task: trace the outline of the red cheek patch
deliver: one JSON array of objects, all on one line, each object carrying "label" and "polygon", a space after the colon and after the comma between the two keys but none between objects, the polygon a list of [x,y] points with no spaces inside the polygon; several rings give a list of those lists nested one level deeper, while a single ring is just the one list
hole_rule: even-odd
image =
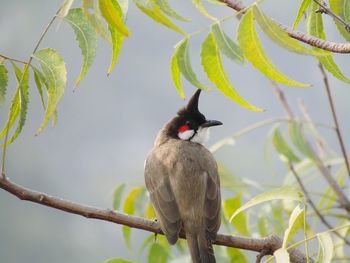
[{"label": "red cheek patch", "polygon": [[179,127],[178,132],[181,133],[185,132],[185,131],[189,130],[189,126],[187,125],[183,125]]}]

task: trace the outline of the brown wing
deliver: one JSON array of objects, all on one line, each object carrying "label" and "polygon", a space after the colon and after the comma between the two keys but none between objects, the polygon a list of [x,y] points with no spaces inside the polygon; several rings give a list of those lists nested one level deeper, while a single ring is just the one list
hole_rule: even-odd
[{"label": "brown wing", "polygon": [[176,243],[182,225],[180,216],[175,198],[169,182],[169,172],[168,168],[164,166],[163,162],[160,162],[156,155],[151,152],[146,161],[145,166],[145,179],[146,187],[150,194],[151,202],[155,210],[157,218],[161,226],[162,230],[171,244]]}]

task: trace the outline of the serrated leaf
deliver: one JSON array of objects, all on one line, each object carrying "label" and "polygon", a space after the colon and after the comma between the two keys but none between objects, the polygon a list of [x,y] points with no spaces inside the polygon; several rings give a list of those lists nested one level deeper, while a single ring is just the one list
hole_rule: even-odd
[{"label": "serrated leaf", "polygon": [[244,254],[242,253],[240,249],[228,247],[227,246],[226,251],[230,261],[228,262],[233,263],[248,263],[248,261]]},{"label": "serrated leaf", "polygon": [[28,69],[24,72],[19,69],[16,65],[16,64],[12,63],[15,73],[18,84],[19,100],[19,119],[17,127],[14,133],[11,138],[8,142],[9,144],[13,142],[18,136],[21,132],[25,123],[26,119],[27,112],[29,100],[29,74]]},{"label": "serrated leaf", "polygon": [[170,256],[167,250],[161,245],[157,243],[153,243],[149,251],[147,261],[149,263],[166,263],[168,259]]},{"label": "serrated leaf", "polygon": [[192,0],[192,1],[195,6],[199,11],[202,14],[206,17],[212,20],[215,20],[216,22],[217,19],[209,14],[206,10],[202,4],[201,0]]},{"label": "serrated leaf", "polygon": [[282,248],[278,249],[273,253],[274,257],[275,255],[276,263],[290,263],[290,259],[289,254],[287,250],[288,249]]},{"label": "serrated leaf", "polygon": [[111,74],[112,71],[115,66],[116,63],[119,56],[120,51],[123,43],[124,38],[115,28],[109,27],[110,35],[111,33],[112,45],[112,56],[110,65],[108,71],[108,75]]},{"label": "serrated leaf", "polygon": [[11,104],[9,112],[7,121],[4,127],[0,133],[0,138],[2,138],[7,132],[8,129],[9,131],[18,117],[20,110],[20,96],[19,89],[17,89],[11,102]]},{"label": "serrated leaf", "polygon": [[312,149],[310,145],[305,138],[303,132],[302,128],[302,124],[298,122],[293,122],[288,125],[288,130],[291,140],[298,150],[302,153],[309,158],[316,161],[314,152]]},{"label": "serrated leaf", "polygon": [[7,69],[4,65],[0,64],[0,104],[2,104],[4,102],[7,89],[8,81],[8,73]]},{"label": "serrated leaf", "polygon": [[[318,10],[318,6],[313,0],[310,7],[310,12],[307,18],[307,32],[311,35],[321,39],[326,40],[326,36],[324,31],[322,15],[321,13],[316,13],[317,8]],[[327,55],[318,57],[319,62],[326,68],[326,70],[330,72],[333,76],[346,83],[350,83],[350,79],[345,76],[335,62],[331,53]]]},{"label": "serrated leaf", "polygon": [[81,8],[74,8],[76,9],[71,9],[67,15],[64,19],[67,23],[68,22],[73,29],[75,33],[77,41],[81,50],[83,58],[83,64],[79,75],[74,85],[74,89],[76,89],[80,82],[85,76],[89,67],[91,66],[93,62],[95,57],[98,44],[98,38],[96,33],[94,29],[84,15]]},{"label": "serrated leaf", "polygon": [[323,50],[315,49],[309,49],[300,44],[300,42],[292,38],[273,20],[262,12],[256,4],[253,8],[254,17],[263,31],[270,39],[283,48],[298,54],[318,56],[323,55],[327,55]]},{"label": "serrated leaf", "polygon": [[[350,24],[350,1],[348,0],[330,0],[329,2],[331,10],[340,17],[347,23]],[[334,20],[339,31],[345,39],[349,42],[350,42],[350,33],[345,29],[344,25],[335,19]]]},{"label": "serrated leaf", "polygon": [[166,16],[162,13],[162,11],[159,6],[155,5],[153,5],[149,8],[145,6],[138,3],[136,3],[136,6],[144,13],[155,21],[183,35],[187,34],[182,30],[182,29],[177,26]]},{"label": "serrated leaf", "polygon": [[191,21],[190,20],[186,18],[183,17],[173,10],[168,1],[169,0],[156,0],[157,3],[161,10],[166,14],[171,17],[180,21],[187,22]]},{"label": "serrated leaf", "polygon": [[[245,236],[249,236],[250,234],[249,230],[248,229],[247,219],[246,214],[242,213],[238,215],[231,221],[231,222],[235,228],[238,233]],[[241,205],[241,196],[240,194],[236,196],[236,197],[224,200],[223,205],[223,210],[227,218],[231,218],[230,217]]]},{"label": "serrated leaf", "polygon": [[180,71],[177,58],[178,54],[178,49],[179,45],[178,45],[171,59],[171,71],[173,82],[179,94],[182,99],[185,99],[185,95],[181,84]]},{"label": "serrated leaf", "polygon": [[240,46],[246,59],[258,70],[269,78],[275,81],[289,86],[304,87],[308,87],[311,85],[301,83],[290,79],[278,70],[272,63],[265,53],[262,47],[255,28],[254,25],[254,20],[253,13],[252,9],[249,9],[242,18],[239,24],[238,28],[238,32],[237,39]]},{"label": "serrated leaf", "polygon": [[296,206],[292,213],[289,219],[289,225],[284,234],[282,248],[286,249],[289,243],[292,239],[299,229],[304,229],[304,228],[305,208],[301,209],[299,205],[297,206]]},{"label": "serrated leaf", "polygon": [[46,82],[47,87],[48,97],[46,112],[43,121],[36,133],[37,135],[43,130],[54,113],[61,98],[64,92],[66,86],[67,74],[65,63],[62,57],[54,50],[50,48],[46,48],[38,51],[33,54],[33,58],[37,60],[41,65]]},{"label": "serrated leaf", "polygon": [[129,33],[128,29],[123,20],[123,15],[122,10],[117,0],[99,0],[99,5],[102,16],[104,17],[109,27],[110,27],[117,30],[118,31],[124,36],[128,37],[130,33]]},{"label": "serrated leaf", "polygon": [[333,250],[334,250],[333,246],[333,242],[331,237],[329,233],[325,232],[323,232],[318,234],[317,233],[317,237],[319,242],[319,251],[318,256],[316,262],[321,263],[330,263],[333,257]]},{"label": "serrated leaf", "polygon": [[293,29],[295,29],[298,25],[302,17],[310,5],[312,0],[302,0],[302,1],[299,7],[298,11],[297,16],[294,23],[293,24]]},{"label": "serrated leaf", "polygon": [[224,54],[233,61],[243,65],[244,62],[244,57],[241,49],[235,42],[231,40],[221,28],[219,24],[216,23],[211,26],[211,30],[214,34],[215,40],[221,52]]},{"label": "serrated leaf", "polygon": [[109,259],[107,259],[107,260],[103,262],[105,263],[133,263],[132,261],[120,258],[113,258]]},{"label": "serrated leaf", "polygon": [[280,132],[278,128],[276,128],[274,132],[274,137],[273,135],[272,141],[273,145],[277,152],[285,158],[286,158],[288,162],[300,162],[300,159],[294,153],[285,140]]},{"label": "serrated leaf", "polygon": [[230,98],[239,105],[248,109],[253,110],[259,112],[263,111],[263,109],[258,108],[252,105],[243,99],[231,84],[223,68],[223,67],[218,47],[215,41],[213,33],[209,33],[209,34],[202,44],[201,51],[201,62],[204,69],[210,81],[214,83],[217,88],[225,95]]},{"label": "serrated leaf", "polygon": [[236,216],[243,211],[254,206],[262,203],[265,202],[273,200],[286,200],[297,201],[301,202],[302,200],[302,193],[295,190],[288,186],[284,186],[286,187],[282,187],[271,190],[260,194],[251,199],[246,203],[235,211],[233,215],[231,216],[230,221],[231,222],[235,216]]},{"label": "serrated leaf", "polygon": [[32,66],[34,77],[34,78],[39,94],[43,109],[45,109],[46,108],[45,103],[43,91],[42,86],[43,83],[42,82],[43,76],[40,76],[43,74],[40,71],[33,67]]},{"label": "serrated leaf", "polygon": [[123,192],[125,187],[125,183],[122,183],[115,187],[113,194],[113,210],[118,210],[120,207],[121,200]]},{"label": "serrated leaf", "polygon": [[176,46],[177,52],[176,57],[177,55],[177,62],[179,69],[181,73],[185,78],[187,80],[193,85],[200,89],[205,90],[210,90],[210,88],[203,84],[198,80],[196,75],[193,70],[190,60],[189,49],[189,39],[185,38]]},{"label": "serrated leaf", "polygon": [[[126,197],[123,207],[123,212],[124,212],[130,215],[134,215],[136,211],[135,202],[135,200],[139,194],[143,191],[144,191],[144,187],[135,187],[137,188],[133,188]],[[126,244],[127,245],[130,250],[131,248],[131,242],[130,240],[131,228],[126,226],[123,226],[122,229],[123,234]]]}]

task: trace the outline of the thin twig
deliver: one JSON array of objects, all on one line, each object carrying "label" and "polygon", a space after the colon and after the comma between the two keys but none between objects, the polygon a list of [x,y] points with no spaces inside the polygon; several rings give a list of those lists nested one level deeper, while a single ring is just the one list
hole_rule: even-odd
[{"label": "thin twig", "polygon": [[281,90],[278,85],[275,81],[271,81],[272,86],[273,90],[276,94],[278,99],[286,112],[288,117],[290,120],[294,119],[294,115],[288,102],[284,94]]},{"label": "thin twig", "polygon": [[323,77],[324,85],[326,90],[330,108],[331,110],[332,115],[335,129],[338,139],[346,167],[349,176],[350,178],[350,167],[348,158],[344,142],[340,130],[336,112],[332,96],[331,90],[329,84],[327,75],[321,63],[318,64],[320,70]]},{"label": "thin twig", "polygon": [[[306,34],[293,29],[280,23],[276,21],[275,21],[279,26],[281,28],[291,37],[295,39],[315,47],[336,53],[350,53],[350,43],[337,43],[323,40]],[[237,11],[240,11],[246,8],[242,3],[237,1],[238,0],[218,0],[225,4],[229,7]]]},{"label": "thin twig", "polygon": [[[0,177],[0,188],[16,196],[20,199],[32,202],[49,207],[88,218],[96,219],[115,223],[159,234],[162,234],[160,227],[158,222],[138,217],[125,214],[120,212],[107,209],[94,208],[94,207],[83,205],[58,198],[39,192],[28,189],[11,182],[9,179],[5,180]],[[262,238],[251,238],[218,234],[214,244],[224,246],[253,251],[260,253],[262,251],[269,251],[272,255],[273,252],[281,247],[282,241],[279,237],[272,235]],[[302,252],[294,248],[287,251],[290,255],[291,262],[296,263],[307,263],[306,257]],[[185,238],[185,234],[181,231],[180,238]],[[309,260],[313,263],[313,259]]]},{"label": "thin twig", "polygon": [[[297,181],[307,201],[310,205],[322,223],[329,229],[333,229],[333,227],[325,218],[318,209],[317,207],[312,200],[302,181],[297,173],[294,168],[293,164],[291,163],[289,163],[289,168]],[[338,232],[335,231],[334,234],[344,241],[344,243],[350,246],[350,241],[348,241],[345,237],[341,236]]]},{"label": "thin twig", "polygon": [[4,55],[0,54],[0,57],[4,59],[5,60],[9,60],[15,62],[22,63],[23,64],[27,64],[27,62],[20,60],[9,57]]}]

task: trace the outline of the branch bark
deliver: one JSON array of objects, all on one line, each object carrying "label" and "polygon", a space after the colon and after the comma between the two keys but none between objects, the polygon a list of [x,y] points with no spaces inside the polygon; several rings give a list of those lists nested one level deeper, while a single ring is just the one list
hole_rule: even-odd
[{"label": "branch bark", "polygon": [[[113,211],[109,209],[102,209],[84,205],[72,202],[55,197],[23,187],[12,182],[7,179],[0,178],[0,188],[12,194],[20,199],[32,202],[88,218],[96,219],[111,222],[118,224],[159,234],[162,234],[159,224],[160,223],[135,216],[128,215],[117,211]],[[218,234],[214,244],[224,246],[253,251],[260,253],[262,252],[266,255],[272,255],[274,251],[280,248],[282,244],[282,240],[278,236],[272,235],[262,238],[252,238],[226,235],[222,234]],[[307,262],[307,258],[302,252],[294,248],[289,250],[291,262],[296,263],[303,263]],[[185,239],[184,233],[180,233],[181,238]],[[309,258],[309,262],[313,262],[313,260]]]},{"label": "branch bark", "polygon": [[[295,39],[305,43],[312,46],[329,51],[335,53],[350,53],[350,43],[339,43],[323,40],[306,34],[293,29],[280,23],[276,21],[275,21],[289,36]],[[237,11],[241,11],[247,7],[242,4],[243,3],[238,2],[235,0],[219,0],[227,6]]]}]

